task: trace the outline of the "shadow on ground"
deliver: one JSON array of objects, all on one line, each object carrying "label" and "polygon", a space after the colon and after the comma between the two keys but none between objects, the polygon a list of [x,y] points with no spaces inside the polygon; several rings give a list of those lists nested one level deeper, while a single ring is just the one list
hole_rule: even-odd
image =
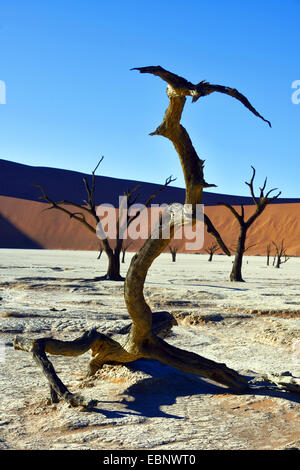
[{"label": "shadow on ground", "polygon": [[[92,410],[96,412],[100,412],[108,417],[122,417],[129,414],[140,415],[144,417],[158,417],[167,418],[184,419],[187,417],[172,414],[162,410],[162,407],[171,406],[175,404],[178,398],[182,396],[228,394],[228,389],[208,381],[196,375],[185,373],[154,360],[141,359],[130,364],[126,365],[130,371],[140,371],[152,376],[141,380],[137,383],[130,386],[123,392],[124,398],[116,403],[120,403],[124,405],[128,411],[116,412],[106,411],[97,407]],[[100,401],[101,405],[106,402]],[[114,402],[109,401],[110,404]]]},{"label": "shadow on ground", "polygon": [[[154,360],[141,359],[130,364],[129,369],[133,371],[142,371],[151,377],[142,380],[128,387],[124,392],[124,398],[120,401],[115,402],[121,404],[125,405],[127,411],[108,411],[94,407],[93,411],[102,413],[108,417],[120,418],[126,415],[138,415],[150,418],[156,417],[165,418],[185,419],[187,417],[174,414],[162,410],[162,408],[174,405],[179,397],[187,397],[195,395],[204,395],[211,395],[212,399],[215,395],[227,395],[232,393],[233,397],[236,393],[227,388],[209,381],[209,380],[196,375],[185,373]],[[296,403],[300,403],[300,395],[281,390],[269,384],[261,382],[252,386],[245,394],[255,396],[281,398]],[[253,376],[245,376],[249,382],[255,377]],[[107,403],[114,403],[109,400]],[[106,402],[101,401],[101,405]]]}]

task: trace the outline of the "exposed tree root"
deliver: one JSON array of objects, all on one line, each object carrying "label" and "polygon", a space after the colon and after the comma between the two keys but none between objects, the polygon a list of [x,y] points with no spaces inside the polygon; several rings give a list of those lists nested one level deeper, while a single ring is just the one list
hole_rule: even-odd
[{"label": "exposed tree root", "polygon": [[13,348],[31,353],[34,360],[42,370],[50,385],[50,403],[57,403],[60,397],[72,406],[78,406],[89,407],[93,406],[94,402],[87,402],[79,395],[71,393],[58,377],[52,364],[46,354],[76,357],[90,350],[92,357],[88,366],[87,376],[91,376],[105,364],[124,364],[143,358],[152,358],[186,372],[198,374],[227,386],[240,393],[248,388],[247,380],[236,372],[230,369],[224,364],[220,364],[202,357],[200,355],[173,347],[158,336],[166,334],[177,321],[167,312],[158,312],[153,315],[153,324],[151,330],[151,339],[142,343],[140,353],[129,353],[126,348],[130,343],[129,339],[131,332],[128,326],[118,333],[129,333],[122,344],[94,329],[85,333],[80,337],[72,341],[64,341],[51,338],[27,339],[16,335]]}]

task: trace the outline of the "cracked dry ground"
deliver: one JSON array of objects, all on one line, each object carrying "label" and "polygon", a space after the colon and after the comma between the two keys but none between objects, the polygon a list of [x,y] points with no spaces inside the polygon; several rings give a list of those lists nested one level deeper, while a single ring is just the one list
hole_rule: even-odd
[{"label": "cracked dry ground", "polygon": [[[13,350],[12,339],[17,333],[32,338],[52,335],[62,339],[73,339],[94,326],[104,333],[117,333],[129,321],[123,297],[123,287],[120,283],[92,281],[99,267],[90,254],[87,263],[78,255],[76,263],[64,253],[58,253],[51,264],[42,252],[30,267],[24,262],[0,269],[0,340],[5,343],[5,362],[0,364],[1,383],[0,426],[0,449],[161,449],[177,450],[188,449],[277,449],[300,448],[300,401],[298,395],[257,385],[250,393],[237,395],[205,379],[178,371],[155,361],[141,360],[126,366],[106,366],[89,380],[83,376],[89,360],[89,352],[77,358],[49,356],[58,374],[70,390],[99,401],[93,411],[85,412],[61,402],[56,405],[48,405],[48,388],[43,375],[27,353]],[[173,344],[226,364],[251,378],[258,374],[289,371],[298,376],[300,371],[297,352],[294,348],[299,340],[299,300],[297,278],[292,283],[285,280],[284,275],[290,279],[293,274],[289,272],[274,280],[270,270],[259,279],[253,267],[253,276],[244,286],[232,288],[232,284],[223,280],[226,261],[223,257],[199,279],[199,261],[206,268],[205,258],[179,258],[174,268],[168,256],[162,256],[150,270],[145,288],[145,295],[154,311],[167,310],[174,314],[178,323],[166,340]]]}]

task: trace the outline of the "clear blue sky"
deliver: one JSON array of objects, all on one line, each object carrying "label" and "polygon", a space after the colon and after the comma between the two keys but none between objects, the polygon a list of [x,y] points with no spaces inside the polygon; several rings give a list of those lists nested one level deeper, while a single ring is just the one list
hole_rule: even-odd
[{"label": "clear blue sky", "polygon": [[300,197],[299,183],[300,175],[299,140],[300,106],[292,103],[292,82],[300,79],[299,54],[300,0],[221,1],[183,0],[116,0],[111,2],[99,0],[2,0],[0,6],[0,79],[6,83],[6,105],[0,105],[0,158],[31,165],[46,166],[89,172],[94,168],[100,156],[105,156],[98,173],[108,176],[161,183],[171,174],[178,179],[173,185],[185,187],[178,158],[171,143],[162,137],[149,135],[161,121],[168,103],[165,82],[151,75],[143,75],[129,68],[159,64],[195,83],[205,79],[210,82],[234,87],[247,96],[255,108],[272,123],[272,128],[249,112],[241,103],[225,95],[215,93],[192,104],[191,97],[187,99],[182,122],[189,133],[199,156],[205,160],[205,180],[218,186],[213,191],[227,194],[248,195],[248,188],[244,183],[251,175],[250,165],[256,166],[258,186],[268,176],[269,186],[282,189],[282,197]]}]

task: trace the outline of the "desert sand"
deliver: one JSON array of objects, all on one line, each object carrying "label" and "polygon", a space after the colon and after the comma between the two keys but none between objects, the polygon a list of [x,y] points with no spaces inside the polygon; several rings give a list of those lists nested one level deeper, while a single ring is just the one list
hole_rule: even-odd
[{"label": "desert sand", "polygon": [[[56,210],[45,210],[49,205],[39,202],[4,196],[0,196],[0,248],[41,248],[55,250],[98,250],[100,244],[98,239],[81,224]],[[250,228],[247,237],[247,246],[250,247],[246,254],[253,255],[266,255],[266,246],[274,241],[279,245],[283,239],[288,255],[300,256],[300,203],[281,203],[267,206],[264,212]],[[236,219],[226,207],[213,205],[215,206],[204,206],[204,211],[209,216],[233,254],[234,252],[239,230]],[[202,249],[193,250],[202,252],[214,242],[213,238],[204,231],[204,245]],[[145,241],[137,240],[130,247],[131,252],[137,250]],[[255,205],[245,206],[246,217],[255,211]],[[185,241],[176,241],[180,251],[185,252]],[[234,206],[239,212],[240,206]]]},{"label": "desert sand", "polygon": [[[79,392],[87,399],[99,400],[96,409],[84,412],[79,408],[69,408],[65,402],[48,405],[48,384],[28,353],[13,350],[13,337],[19,335],[34,338],[49,336],[62,339],[74,339],[93,326],[103,333],[117,333],[130,322],[123,297],[123,282],[94,282],[93,278],[105,273],[107,260],[104,255],[97,261],[97,252],[83,251],[1,249],[0,254],[0,339],[3,353],[0,364],[0,449],[53,450],[150,450],[271,450],[300,448],[300,399],[298,395],[257,383],[249,393],[238,395],[224,387],[198,376],[184,373],[155,361],[141,360],[125,366],[106,366],[90,379],[84,377],[90,355],[86,353],[76,358],[49,356],[59,376],[72,392]],[[162,254],[150,268],[145,286],[145,295],[153,311],[168,310],[178,321],[166,341],[227,365],[252,379],[268,372],[273,373],[291,372],[295,376],[300,377],[300,276],[300,258],[292,258],[279,269],[267,266],[265,257],[245,256],[243,273],[246,283],[232,283],[228,281],[232,258],[216,254],[210,264],[207,255],[179,254],[176,263],[172,263],[170,254]],[[121,272],[125,276],[132,254],[128,253]]]}]

